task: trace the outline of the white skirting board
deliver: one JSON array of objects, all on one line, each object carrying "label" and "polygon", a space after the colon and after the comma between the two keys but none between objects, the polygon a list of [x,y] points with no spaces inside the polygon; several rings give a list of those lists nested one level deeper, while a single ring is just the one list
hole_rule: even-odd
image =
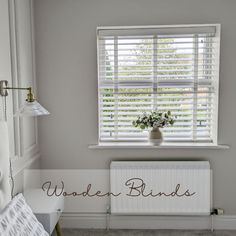
[{"label": "white skirting board", "polygon": [[[175,229],[198,230],[202,230],[211,229],[211,217],[207,216],[143,216],[126,216],[110,215],[110,228],[113,229]],[[67,213],[63,213],[63,214],[60,220],[63,228],[91,228],[102,229],[106,228],[106,214],[89,214]],[[222,216],[214,216],[213,225],[214,230],[236,230],[236,215],[224,215]]]}]

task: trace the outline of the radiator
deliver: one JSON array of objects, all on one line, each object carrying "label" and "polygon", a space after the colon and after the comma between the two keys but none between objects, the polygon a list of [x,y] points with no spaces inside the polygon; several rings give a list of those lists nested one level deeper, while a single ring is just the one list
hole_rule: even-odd
[{"label": "radiator", "polygon": [[144,215],[209,215],[211,210],[211,174],[209,162],[205,161],[149,161],[112,161],[110,167],[110,180],[111,202],[111,214]]}]

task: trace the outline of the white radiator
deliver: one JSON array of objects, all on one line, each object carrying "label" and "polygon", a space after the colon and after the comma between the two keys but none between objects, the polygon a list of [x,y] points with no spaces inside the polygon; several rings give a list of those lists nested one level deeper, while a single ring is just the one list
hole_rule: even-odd
[{"label": "white radiator", "polygon": [[111,163],[110,170],[110,181],[111,201],[111,214],[160,215],[209,215],[211,210],[211,174],[209,162],[205,161],[168,161],[148,161],[115,161]]}]

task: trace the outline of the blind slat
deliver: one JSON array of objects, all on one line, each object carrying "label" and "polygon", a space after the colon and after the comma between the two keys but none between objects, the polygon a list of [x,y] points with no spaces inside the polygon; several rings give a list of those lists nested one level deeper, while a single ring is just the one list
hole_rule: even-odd
[{"label": "blind slat", "polygon": [[214,25],[204,26],[196,25],[188,26],[190,25],[186,25],[184,26],[175,27],[173,26],[150,26],[146,27],[142,26],[135,27],[137,26],[125,27],[126,28],[120,27],[98,27],[97,31],[98,37],[107,36],[125,36],[130,37],[138,35],[139,38],[142,35],[162,35],[162,37],[166,37],[166,35],[174,35],[175,39],[179,34],[181,38],[183,34],[188,35],[195,34],[214,35],[216,32],[216,26]]}]

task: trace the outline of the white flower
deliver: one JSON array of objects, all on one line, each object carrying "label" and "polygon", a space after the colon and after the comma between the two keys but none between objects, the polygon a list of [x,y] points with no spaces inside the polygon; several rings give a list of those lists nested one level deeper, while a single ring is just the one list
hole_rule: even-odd
[{"label": "white flower", "polygon": [[160,122],[159,121],[155,121],[157,122],[154,122],[153,127],[156,128],[160,126]]}]

